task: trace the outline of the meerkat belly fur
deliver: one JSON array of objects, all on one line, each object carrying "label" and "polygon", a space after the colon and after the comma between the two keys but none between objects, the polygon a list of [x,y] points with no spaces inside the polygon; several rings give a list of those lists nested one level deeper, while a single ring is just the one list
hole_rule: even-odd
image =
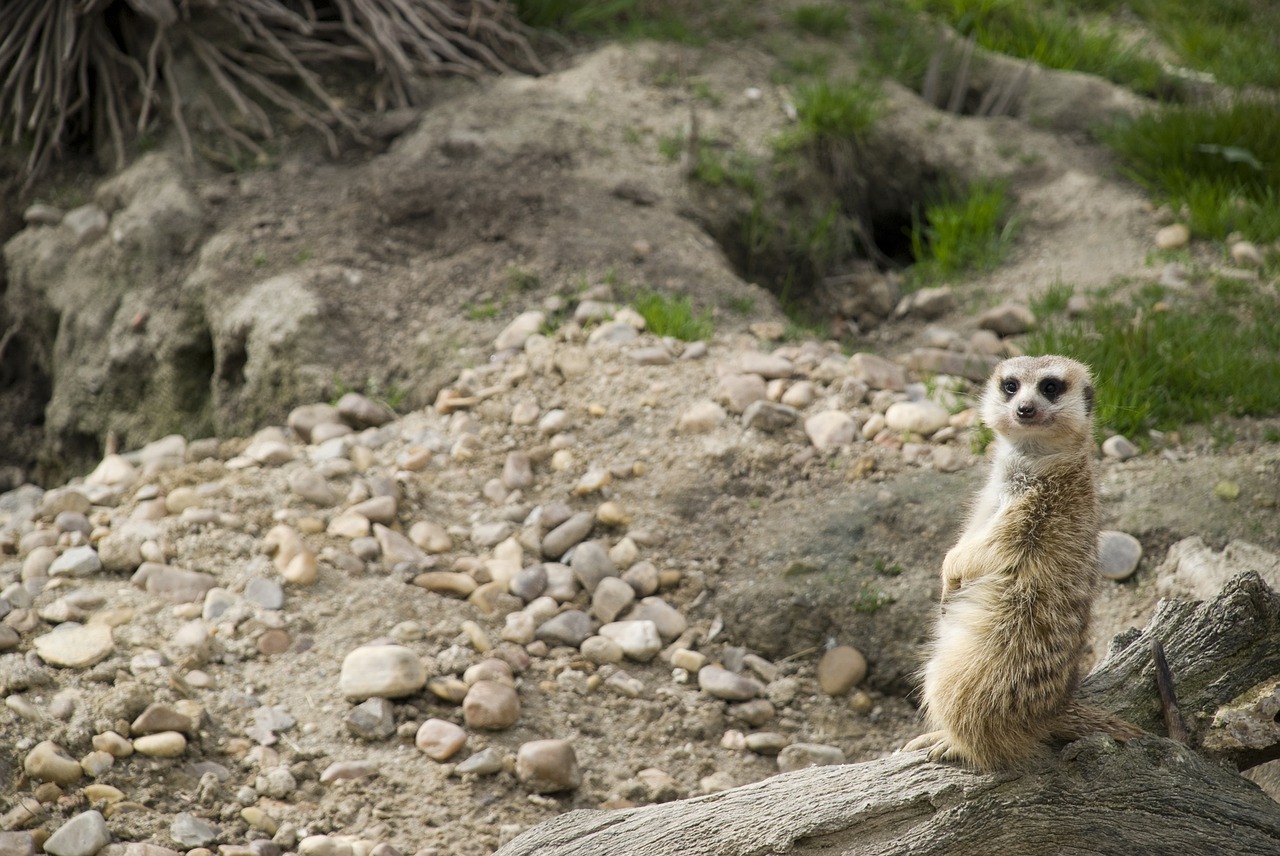
[{"label": "meerkat belly fur", "polygon": [[1099,730],[1123,740],[1143,733],[1132,725],[1073,699],[1088,649],[1092,603],[1098,583],[1097,546],[1099,519],[1093,463],[1093,384],[1086,366],[1061,356],[1015,357],[999,364],[987,385],[981,407],[983,421],[995,434],[996,450],[991,477],[977,498],[964,533],[943,560],[942,603],[931,656],[924,670],[923,701],[933,731],[910,742],[906,749],[927,749],[934,760],[961,760],[984,770],[1008,767],[1028,758],[1050,739],[1073,739]]}]

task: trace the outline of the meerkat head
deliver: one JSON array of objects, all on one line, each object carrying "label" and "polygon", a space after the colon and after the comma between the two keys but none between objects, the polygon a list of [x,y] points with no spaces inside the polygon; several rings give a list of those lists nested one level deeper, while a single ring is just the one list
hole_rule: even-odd
[{"label": "meerkat head", "polygon": [[1072,448],[1092,442],[1094,390],[1088,367],[1064,356],[1048,355],[1035,357],[1017,357],[1005,360],[997,366],[987,385],[982,404],[982,417],[985,424],[1006,441],[1025,452],[1042,454]]}]

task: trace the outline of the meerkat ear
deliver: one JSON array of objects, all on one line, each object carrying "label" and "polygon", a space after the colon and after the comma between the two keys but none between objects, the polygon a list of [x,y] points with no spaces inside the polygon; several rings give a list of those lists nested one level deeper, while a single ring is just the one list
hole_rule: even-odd
[{"label": "meerkat ear", "polygon": [[1090,384],[1086,383],[1083,389],[1083,394],[1086,406],[1086,415],[1093,416],[1095,394],[1094,387]]}]

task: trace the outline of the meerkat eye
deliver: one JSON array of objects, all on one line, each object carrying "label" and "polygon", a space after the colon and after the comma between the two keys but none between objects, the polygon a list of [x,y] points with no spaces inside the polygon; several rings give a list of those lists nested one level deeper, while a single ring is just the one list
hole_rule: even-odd
[{"label": "meerkat eye", "polygon": [[1001,384],[1002,391],[1008,396],[1014,395],[1019,390],[1019,382],[1015,379],[1010,378],[1004,380]]},{"label": "meerkat eye", "polygon": [[1040,382],[1039,387],[1040,392],[1048,399],[1052,401],[1059,397],[1065,389],[1065,383],[1056,378],[1046,378]]}]

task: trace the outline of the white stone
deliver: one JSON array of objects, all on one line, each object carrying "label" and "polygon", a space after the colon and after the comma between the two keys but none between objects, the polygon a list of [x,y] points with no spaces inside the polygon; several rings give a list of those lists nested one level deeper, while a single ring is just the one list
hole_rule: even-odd
[{"label": "white stone", "polygon": [[813,446],[820,451],[824,451],[853,443],[858,427],[856,420],[850,415],[842,411],[829,410],[812,415],[804,423],[805,432]]},{"label": "white stone", "polygon": [[104,624],[91,624],[82,626],[59,629],[36,638],[34,644],[36,652],[43,660],[51,665],[70,668],[86,668],[99,662],[114,652],[114,641],[111,627]]},{"label": "white stone", "polygon": [[662,649],[662,641],[654,622],[646,620],[638,621],[622,621],[605,624],[598,630],[598,635],[611,639],[620,646],[625,656],[641,662],[648,662]]},{"label": "white stone", "polygon": [[345,657],[342,667],[339,682],[339,689],[343,696],[351,700],[361,700],[372,697],[398,698],[410,695],[420,690],[425,685],[427,676],[422,663],[417,654],[408,648],[397,645],[372,645],[355,649]]},{"label": "white stone", "polygon": [[903,401],[892,404],[884,414],[887,427],[896,431],[907,431],[925,436],[930,435],[949,424],[950,414],[947,409],[933,401]]}]

